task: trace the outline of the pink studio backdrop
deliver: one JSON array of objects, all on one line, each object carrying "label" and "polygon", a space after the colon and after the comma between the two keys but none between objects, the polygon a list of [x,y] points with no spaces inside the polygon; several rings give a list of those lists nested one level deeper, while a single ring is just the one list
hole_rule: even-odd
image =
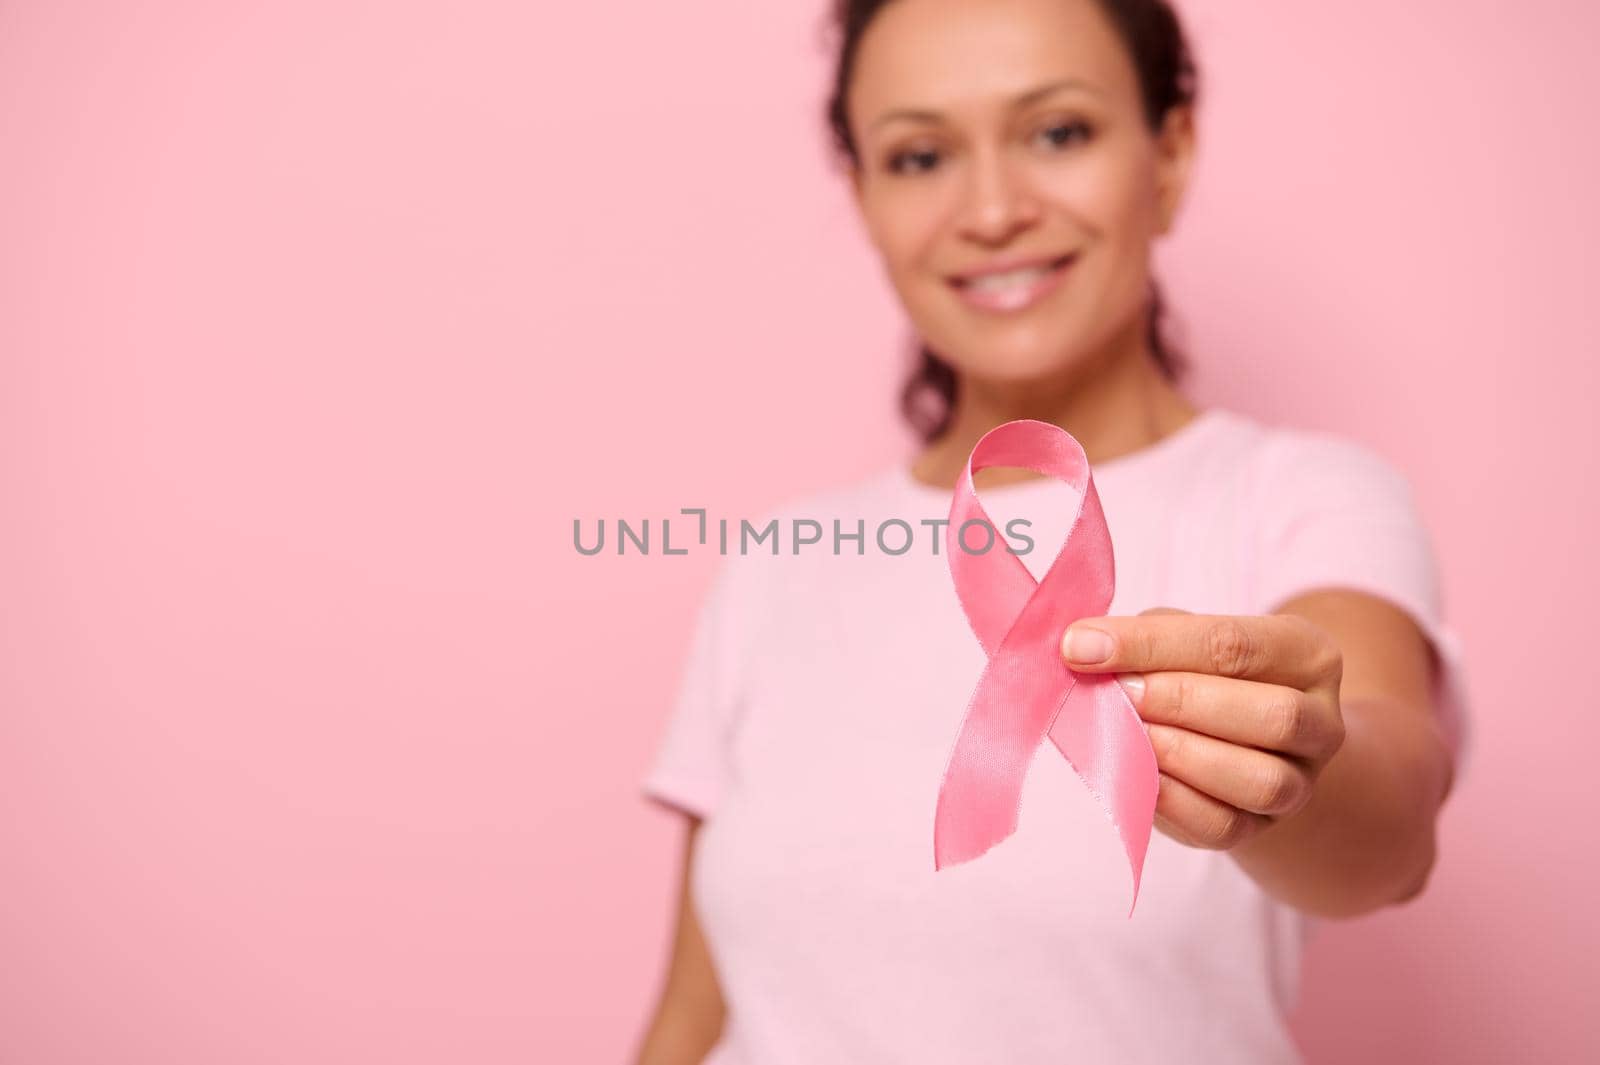
[{"label": "pink studio backdrop", "polygon": [[[579,558],[570,542],[572,519],[658,516],[700,504],[734,516],[879,465],[908,446],[891,410],[902,323],[822,152],[820,3],[100,3],[11,0],[0,8],[0,810],[0,1061],[21,1063],[610,1062],[629,1053],[659,983],[674,900],[679,823],[637,797],[714,555]],[[1444,816],[1442,861],[1425,899],[1333,930],[1313,951],[1299,1030],[1312,1061],[1594,1061],[1595,863],[1591,755],[1600,737],[1591,682],[1597,305],[1590,292],[1600,165],[1592,133],[1600,9],[1559,0],[1191,1],[1187,6],[1209,78],[1199,188],[1163,263],[1196,365],[1197,399],[1364,439],[1408,470],[1438,540],[1449,612],[1471,653],[1477,729],[1473,771]]]}]

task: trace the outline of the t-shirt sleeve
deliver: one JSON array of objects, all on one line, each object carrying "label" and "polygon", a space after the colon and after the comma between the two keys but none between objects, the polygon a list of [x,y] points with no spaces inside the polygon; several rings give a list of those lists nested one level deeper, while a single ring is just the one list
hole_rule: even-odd
[{"label": "t-shirt sleeve", "polygon": [[679,668],[675,695],[641,785],[642,796],[700,817],[709,817],[718,804],[730,774],[731,739],[740,709],[739,674],[742,634],[745,629],[738,596],[737,574],[731,557],[723,559],[697,609],[686,654]]},{"label": "t-shirt sleeve", "polygon": [[1267,613],[1296,595],[1319,587],[1346,586],[1383,598],[1409,613],[1433,646],[1440,666],[1435,673],[1434,703],[1443,733],[1453,752],[1458,780],[1464,770],[1470,747],[1470,712],[1464,654],[1458,634],[1445,617],[1438,568],[1431,536],[1420,514],[1410,482],[1392,463],[1367,446],[1325,432],[1290,432],[1276,440],[1262,485],[1267,520],[1262,527],[1254,599],[1258,612]]}]

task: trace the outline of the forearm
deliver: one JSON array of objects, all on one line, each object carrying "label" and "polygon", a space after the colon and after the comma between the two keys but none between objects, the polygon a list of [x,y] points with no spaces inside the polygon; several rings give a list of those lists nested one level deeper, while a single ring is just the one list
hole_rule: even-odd
[{"label": "forearm", "polygon": [[635,1065],[700,1065],[720,1037],[728,1011],[693,901],[691,871],[702,822],[698,815],[689,820],[679,874],[678,911],[672,954],[660,1000],[635,1057]]},{"label": "forearm", "polygon": [[1424,886],[1435,857],[1435,817],[1448,787],[1451,768],[1447,750],[1429,715],[1380,699],[1354,699],[1341,705],[1346,741],[1322,771],[1311,801],[1295,815],[1283,819],[1230,851],[1241,868],[1275,898],[1306,911],[1329,917],[1354,916],[1412,897]]}]

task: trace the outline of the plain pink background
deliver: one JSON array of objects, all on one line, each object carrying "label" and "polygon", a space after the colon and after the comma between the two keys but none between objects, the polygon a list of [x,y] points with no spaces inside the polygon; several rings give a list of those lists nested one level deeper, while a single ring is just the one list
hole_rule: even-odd
[{"label": "plain pink background", "polygon": [[[0,897],[0,1061],[70,1063],[621,1061],[658,987],[674,900],[679,822],[637,797],[714,555],[579,558],[570,542],[573,518],[660,516],[696,504],[733,516],[880,465],[908,446],[892,410],[902,323],[823,152],[821,3],[104,3],[11,1],[0,7]],[[1592,629],[1597,302],[1592,294],[1600,162],[1593,136],[1600,9],[1559,0],[1360,0],[1344,3],[1194,0],[1187,6],[1208,78],[1199,187],[1163,265],[1195,364],[1195,398],[1372,443],[1412,475],[1445,569],[1447,609],[1470,653],[1478,733],[1471,777],[1444,814],[1442,861],[1424,900],[1334,929],[1314,949],[1299,1028],[1312,1061],[1594,1061],[1595,921]]]}]

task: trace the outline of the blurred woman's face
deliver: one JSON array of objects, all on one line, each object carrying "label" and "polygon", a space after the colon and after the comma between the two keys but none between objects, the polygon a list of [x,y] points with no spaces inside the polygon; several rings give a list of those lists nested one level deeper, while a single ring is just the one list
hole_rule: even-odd
[{"label": "blurred woman's face", "polygon": [[1175,111],[1159,136],[1146,123],[1136,69],[1116,30],[1093,0],[893,0],[873,20],[860,41],[847,106],[860,160],[854,183],[863,218],[895,288],[924,340],[961,371],[986,379],[1015,381],[1072,371],[1138,331],[1147,295],[1150,245],[1172,222],[1187,166],[1191,137],[1187,113]]}]

